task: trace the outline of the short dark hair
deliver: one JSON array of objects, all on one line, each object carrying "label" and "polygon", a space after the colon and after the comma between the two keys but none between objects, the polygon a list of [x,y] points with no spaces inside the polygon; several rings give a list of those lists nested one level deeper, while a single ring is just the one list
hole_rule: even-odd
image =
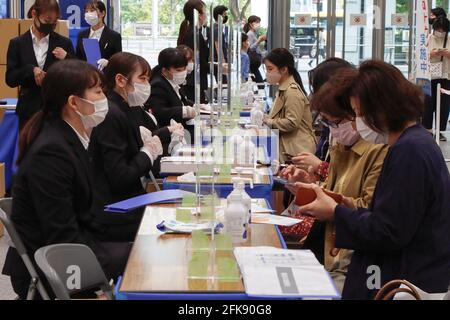
[{"label": "short dark hair", "polygon": [[312,93],[318,92],[321,87],[333,76],[340,70],[343,68],[354,68],[351,64],[345,60],[340,58],[333,57],[326,60],[322,62],[315,68],[309,71],[308,75],[310,87]]},{"label": "short dark hair", "polygon": [[46,12],[54,12],[58,14],[59,17],[60,13],[60,7],[58,1],[54,0],[36,0],[34,4],[32,6],[32,10],[35,10],[38,16]]},{"label": "short dark hair", "polygon": [[437,18],[440,17],[447,17],[447,15],[444,9],[440,7],[436,7],[436,8],[431,9],[431,11]]},{"label": "short dark hair", "polygon": [[362,63],[354,76],[351,85],[352,96],[359,99],[361,116],[365,117],[365,122],[374,130],[380,132],[399,132],[403,130],[408,122],[417,121],[423,114],[425,108],[423,91],[417,86],[413,84],[405,78],[399,69],[382,61],[370,60]]},{"label": "short dark hair", "polygon": [[158,66],[154,67],[152,78],[158,74],[160,74],[163,68],[169,69],[172,68],[180,68],[188,66],[188,60],[182,51],[175,48],[166,48],[159,53],[158,60]]},{"label": "short dark hair", "polygon": [[335,76],[322,84],[318,90],[314,92],[311,102],[311,107],[321,113],[325,113],[331,116],[341,119],[351,117],[355,117],[355,113],[350,103],[351,87],[353,80],[357,73],[357,70],[353,68],[344,68],[340,67],[339,73],[335,73]]},{"label": "short dark hair", "polygon": [[436,30],[441,29],[445,32],[449,32],[450,30],[450,22],[447,18],[443,17],[437,17],[433,24],[433,30]]},{"label": "short dark hair", "polygon": [[116,83],[115,79],[117,74],[120,74],[124,76],[129,79],[135,72],[137,72],[139,65],[143,71],[142,75],[146,75],[151,76],[151,68],[148,62],[142,57],[131,53],[125,52],[120,52],[113,55],[109,61],[108,66],[105,68],[104,72],[106,79],[107,90],[114,90]]},{"label": "short dark hair", "polygon": [[218,19],[219,15],[223,15],[225,12],[229,10],[228,7],[227,7],[223,5],[219,5],[215,7],[213,11],[213,17],[216,22],[218,21]]}]

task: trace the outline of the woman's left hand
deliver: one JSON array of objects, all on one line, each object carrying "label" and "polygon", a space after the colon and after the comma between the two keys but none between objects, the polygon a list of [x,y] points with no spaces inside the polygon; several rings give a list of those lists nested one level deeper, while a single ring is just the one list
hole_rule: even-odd
[{"label": "woman's left hand", "polygon": [[317,196],[316,200],[310,204],[300,207],[300,211],[304,214],[309,215],[320,221],[333,221],[335,214],[335,210],[338,204],[332,198],[325,194],[322,188],[317,185],[313,184],[307,184],[299,183],[298,186],[304,188],[306,188],[314,190]]}]

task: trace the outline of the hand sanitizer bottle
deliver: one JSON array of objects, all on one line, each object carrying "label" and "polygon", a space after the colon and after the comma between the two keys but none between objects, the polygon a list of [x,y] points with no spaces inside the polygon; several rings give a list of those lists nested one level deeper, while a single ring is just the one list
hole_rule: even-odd
[{"label": "hand sanitizer bottle", "polygon": [[241,243],[247,241],[247,223],[246,219],[247,215],[247,209],[244,205],[242,201],[242,196],[236,193],[232,193],[227,199],[229,202],[225,211],[225,230],[228,235],[232,237],[233,243]]}]

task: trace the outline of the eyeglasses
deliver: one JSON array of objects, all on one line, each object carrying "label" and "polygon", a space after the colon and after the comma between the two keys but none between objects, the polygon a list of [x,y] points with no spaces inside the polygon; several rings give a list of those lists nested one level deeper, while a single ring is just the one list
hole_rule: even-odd
[{"label": "eyeglasses", "polygon": [[324,118],[322,118],[321,120],[320,118],[320,122],[323,126],[335,129],[337,129],[342,122],[344,120],[342,119],[337,122],[331,122]]}]

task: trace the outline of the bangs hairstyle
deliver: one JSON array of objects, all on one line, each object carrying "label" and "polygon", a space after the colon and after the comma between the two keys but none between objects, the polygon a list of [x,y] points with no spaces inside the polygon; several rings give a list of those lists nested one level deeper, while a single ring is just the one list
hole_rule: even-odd
[{"label": "bangs hairstyle", "polygon": [[419,120],[425,110],[424,95],[421,88],[408,81],[403,75],[399,69],[385,62],[373,60],[370,60],[362,63],[353,79],[352,88],[352,96],[358,98],[360,103],[360,112],[368,126],[377,132],[400,132],[404,129],[408,122]]},{"label": "bangs hairstyle", "polygon": [[39,16],[45,13],[49,12],[53,12],[57,13],[58,17],[60,14],[60,7],[58,1],[54,0],[36,0],[32,7],[32,10],[35,10],[37,15]]},{"label": "bangs hairstyle", "polygon": [[20,133],[19,144],[19,151],[18,164],[20,164],[35,139],[42,129],[45,122],[49,122],[62,117],[62,111],[68,101],[68,98],[73,95],[84,98],[86,90],[93,88],[97,86],[103,87],[103,75],[93,66],[83,61],[72,59],[68,59],[57,62],[50,67],[44,80],[42,86],[43,106],[42,110],[35,114],[31,120],[25,126]]},{"label": "bangs hairstyle", "polygon": [[319,112],[341,119],[348,118],[354,118],[356,115],[351,105],[350,100],[353,82],[358,70],[351,68],[343,68],[340,72],[324,84],[321,87],[313,96],[311,102],[311,107]]},{"label": "bangs hairstyle", "polygon": [[158,66],[153,70],[153,75],[160,74],[163,68],[167,69],[174,68],[180,68],[187,67],[188,61],[186,57],[183,52],[175,48],[166,48],[159,53],[158,60]]},{"label": "bangs hairstyle", "polygon": [[106,80],[106,86],[108,91],[113,90],[116,85],[116,75],[120,74],[127,78],[130,82],[130,78],[138,71],[139,67],[142,69],[142,73],[137,76],[141,76],[146,75],[150,77],[151,75],[151,68],[148,62],[142,57],[131,53],[125,52],[120,52],[113,55],[109,61],[108,66],[105,68],[104,72]]},{"label": "bangs hairstyle", "polygon": [[92,10],[97,10],[101,12],[106,12],[106,7],[104,3],[102,1],[98,0],[92,0],[88,2],[87,2],[84,8],[85,11],[89,9]]}]

